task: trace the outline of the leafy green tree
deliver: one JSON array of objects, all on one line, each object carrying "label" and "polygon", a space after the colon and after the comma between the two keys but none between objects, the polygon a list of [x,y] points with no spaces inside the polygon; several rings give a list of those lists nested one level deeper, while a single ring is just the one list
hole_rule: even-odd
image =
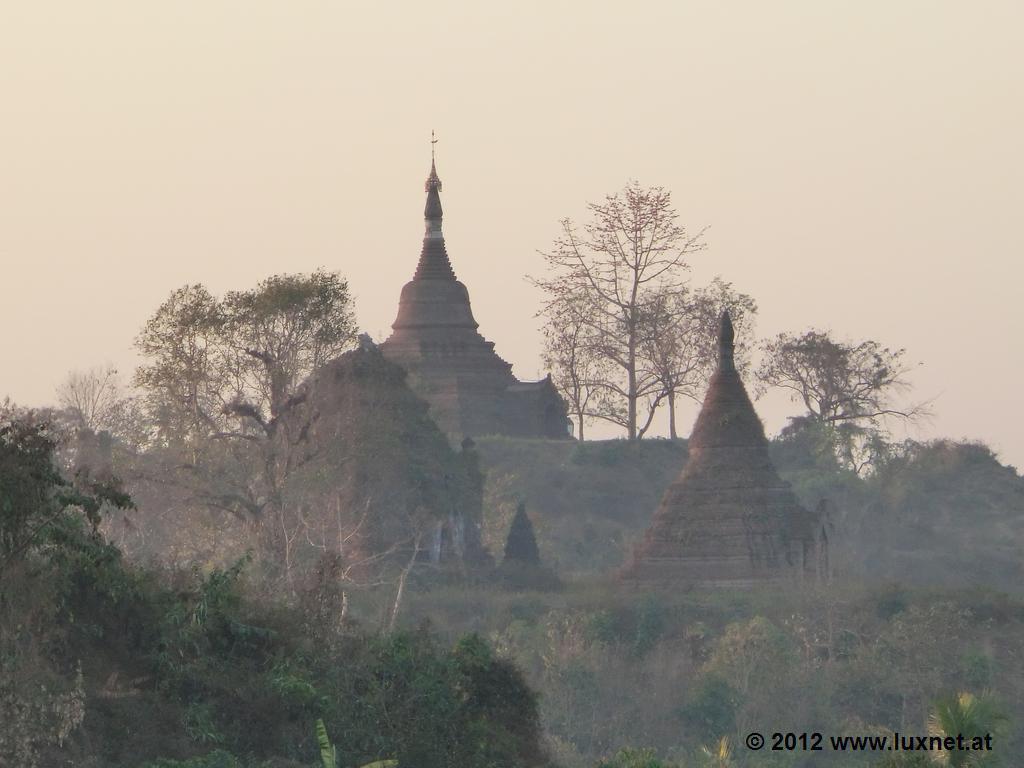
[{"label": "leafy green tree", "polygon": [[[128,507],[130,502],[113,480],[96,484],[84,478],[68,479],[61,473],[55,458],[57,444],[46,423],[37,420],[32,413],[16,415],[7,407],[0,410],[0,725],[0,763],[35,768],[49,749],[60,748],[84,720],[86,696],[80,664],[68,659],[53,660],[49,646],[68,642],[58,623],[74,617],[65,607],[84,595],[96,595],[95,583],[86,577],[77,578],[78,572],[87,567],[94,576],[114,560],[114,552],[101,541],[97,531],[105,505]],[[78,620],[78,626],[96,629],[87,613]],[[78,670],[68,676],[67,667]]]},{"label": "leafy green tree", "polygon": [[736,722],[737,728],[741,733],[751,729],[751,725],[771,722],[770,718],[778,718],[780,714],[776,709],[777,696],[793,684],[794,677],[792,673],[794,657],[790,640],[780,628],[764,616],[756,616],[748,621],[730,624],[716,644],[704,671],[721,677],[737,695]]},{"label": "leafy green tree", "polygon": [[888,698],[889,689],[899,697],[899,717],[896,729],[903,733],[910,732],[915,723],[923,722],[928,712],[928,701],[953,684],[958,667],[958,649],[975,620],[971,612],[950,600],[920,604],[913,604],[893,616],[871,645],[860,648],[857,654],[873,669],[886,671],[885,677],[877,681],[878,699]]},{"label": "leafy green tree", "polygon": [[170,479],[197,502],[257,526],[280,507],[282,487],[294,465],[290,450],[295,440],[276,439],[283,415],[295,401],[297,387],[310,373],[352,346],[355,335],[352,301],[346,281],[335,273],[320,271],[307,275],[279,275],[268,278],[249,291],[235,291],[218,300],[203,285],[188,285],[176,290],[150,318],[136,342],[146,361],[136,371],[135,382],[143,391],[144,408],[151,423],[155,425],[153,448],[164,451],[164,468],[149,473]]},{"label": "leafy green tree", "polygon": [[147,362],[136,370],[134,381],[143,391],[147,414],[156,431],[155,438],[158,445],[180,447],[189,451],[194,462],[205,438],[224,432],[223,409],[233,396],[218,359],[221,353],[218,330],[222,322],[218,300],[203,285],[187,285],[174,291],[149,320],[135,343]]},{"label": "leafy green tree", "polygon": [[756,373],[762,393],[771,386],[789,391],[793,399],[805,406],[807,418],[830,427],[837,455],[851,468],[861,471],[867,467],[885,436],[884,425],[886,419],[915,420],[928,414],[925,403],[897,407],[896,397],[910,388],[904,349],[890,349],[873,340],[849,342],[834,339],[829,333],[811,329],[799,335],[783,333],[763,343],[762,362]]},{"label": "leafy green tree", "polygon": [[279,275],[266,279],[251,290],[230,292],[220,301],[201,285],[188,285],[176,290],[149,320],[136,342],[146,361],[136,372],[135,382],[146,391],[148,405],[165,441],[176,442],[215,437],[250,437],[254,431],[269,434],[300,383],[308,374],[353,345],[356,329],[348,284],[337,273],[318,271],[308,275]]},{"label": "leafy green tree", "polygon": [[717,740],[735,731],[738,702],[737,694],[720,674],[711,673],[700,676],[688,701],[681,709],[681,713],[684,718],[702,738]]},{"label": "leafy green tree", "polygon": [[171,586],[126,565],[116,549],[98,536],[94,526],[106,503],[127,503],[123,496],[81,488],[63,478],[53,461],[53,443],[42,424],[5,418],[0,424],[0,514],[5,569],[0,582],[0,759],[25,768],[64,764],[174,768],[233,768],[240,765],[297,765],[309,760],[319,746],[307,724],[322,716],[322,733],[345,734],[334,752],[340,766],[394,768],[394,760],[424,768],[545,768],[551,764],[542,748],[537,701],[518,669],[477,636],[467,636],[452,649],[442,648],[426,630],[367,636],[353,631],[311,634],[299,609],[246,597],[253,585],[242,577],[250,558],[203,575],[170,574]]},{"label": "leafy green tree", "polygon": [[15,419],[0,412],[0,585],[6,573],[36,550],[75,546],[83,523],[95,537],[101,518],[101,510],[104,504],[126,509],[131,503],[115,481],[95,482],[82,478],[77,482],[66,479],[58,468],[55,459],[56,444],[46,424],[37,422],[30,416],[25,419]]},{"label": "leafy green tree", "polygon": [[522,766],[546,766],[549,761],[540,746],[542,731],[536,694],[530,689],[518,668],[510,661],[496,656],[491,646],[478,635],[472,633],[462,638],[455,647],[452,655],[460,677],[457,689],[459,696],[459,718],[463,735],[452,757],[452,765],[518,768]]},{"label": "leafy green tree", "polygon": [[666,612],[664,604],[655,593],[645,596],[638,604],[636,614],[636,628],[633,640],[633,653],[638,656],[642,656],[652,649],[661,637],[666,623]]}]

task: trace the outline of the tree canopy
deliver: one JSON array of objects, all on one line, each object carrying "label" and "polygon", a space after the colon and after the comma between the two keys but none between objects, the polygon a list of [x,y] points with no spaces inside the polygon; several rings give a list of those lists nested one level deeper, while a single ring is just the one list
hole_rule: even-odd
[{"label": "tree canopy", "polygon": [[67,480],[55,461],[56,442],[49,432],[48,425],[29,415],[18,418],[9,411],[0,411],[0,584],[5,573],[37,550],[71,545],[86,532],[96,534],[104,504],[122,508],[130,507],[130,500],[113,480],[95,481],[85,477]]},{"label": "tree canopy", "polygon": [[905,360],[905,350],[888,348],[873,340],[851,342],[834,339],[830,333],[812,329],[798,335],[783,332],[762,345],[762,362],[756,372],[760,393],[771,387],[783,388],[806,409],[806,419],[828,426],[832,431],[837,452],[847,465],[859,471],[872,461],[872,446],[885,436],[884,425],[888,418],[911,420],[928,415],[925,403],[897,406],[897,396],[909,389],[909,367]]},{"label": "tree canopy", "polygon": [[269,434],[298,384],[315,369],[353,345],[356,331],[352,302],[347,283],[337,273],[318,271],[308,275],[277,275],[264,280],[251,290],[230,292],[220,301],[201,285],[187,285],[175,291],[148,321],[136,342],[146,361],[136,372],[135,381],[146,393],[146,405],[162,442],[192,442],[208,437],[249,436],[254,430]]},{"label": "tree canopy", "polygon": [[[568,404],[582,438],[587,420],[602,420],[622,427],[630,440],[646,434],[661,404],[668,402],[673,435],[676,396],[697,397],[713,363],[712,343],[718,315],[726,306],[748,320],[757,309],[752,299],[733,290],[730,284],[718,279],[708,288],[690,289],[685,278],[690,256],[705,249],[704,229],[691,234],[679,222],[668,191],[659,187],[645,188],[633,181],[622,190],[588,206],[591,218],[580,228],[568,218],[561,221],[561,233],[549,251],[542,252],[548,267],[547,275],[532,280],[546,295],[542,315],[546,318],[544,360],[553,370],[553,379]],[[750,324],[740,320],[741,334]]]}]

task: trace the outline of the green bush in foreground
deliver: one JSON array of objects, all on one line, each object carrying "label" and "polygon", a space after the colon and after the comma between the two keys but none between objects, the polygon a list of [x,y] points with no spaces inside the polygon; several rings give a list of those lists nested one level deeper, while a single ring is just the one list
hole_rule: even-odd
[{"label": "green bush in foreground", "polygon": [[326,731],[337,738],[336,763],[343,768],[390,760],[418,768],[541,768],[550,764],[540,746],[540,728],[536,698],[513,663],[497,657],[486,642],[472,633],[446,648],[426,629],[388,634],[312,632],[310,618],[299,609],[247,597],[245,558],[229,568],[162,577],[124,564],[117,549],[94,533],[104,502],[125,503],[113,493],[88,495],[62,479],[53,461],[54,444],[43,428],[11,421],[0,423],[0,634],[0,736],[18,739],[0,752],[0,765],[12,754],[19,768],[74,766],[78,768],[308,768],[323,753],[312,724],[321,717]]}]

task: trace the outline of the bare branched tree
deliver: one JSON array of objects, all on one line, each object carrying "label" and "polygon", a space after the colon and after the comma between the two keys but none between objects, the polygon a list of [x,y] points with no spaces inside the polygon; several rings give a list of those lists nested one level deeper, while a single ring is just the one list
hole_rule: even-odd
[{"label": "bare branched tree", "polygon": [[552,376],[552,380],[567,404],[569,412],[577,426],[576,438],[585,440],[585,423],[602,409],[597,405],[605,393],[602,384],[611,374],[606,360],[598,354],[598,338],[590,322],[591,312],[584,297],[567,298],[557,306],[551,306],[548,311],[548,320],[543,329],[544,338],[543,361]]},{"label": "bare branched tree", "polygon": [[[583,349],[608,368],[590,384],[598,395],[590,415],[624,427],[629,438],[636,439],[649,427],[653,412],[649,412],[645,425],[638,422],[638,404],[650,395],[657,399],[658,382],[641,368],[645,312],[657,291],[682,289],[687,256],[703,249],[703,229],[693,236],[677,223],[678,216],[671,204],[670,193],[660,187],[643,188],[633,181],[626,188],[601,202],[588,205],[592,217],[581,232],[569,218],[561,221],[562,231],[550,251],[543,253],[548,265],[548,276],[532,281],[545,292],[546,300],[542,313],[551,324],[567,318],[580,323],[587,340]],[[584,312],[573,311],[572,306],[582,301]]]},{"label": "bare branched tree", "polygon": [[81,371],[71,371],[57,389],[58,403],[67,410],[68,415],[77,426],[97,432],[103,430],[112,431],[116,429],[123,416],[124,404],[127,397],[116,368],[110,364]]},{"label": "bare branched tree", "polygon": [[661,290],[655,293],[645,313],[646,329],[641,347],[644,374],[658,383],[651,406],[662,399],[668,403],[670,438],[677,438],[676,409],[679,396],[700,403],[717,362],[717,337],[720,319],[724,309],[730,312],[737,338],[736,361],[741,371],[749,365],[749,349],[756,303],[750,296],[735,291],[730,284],[716,277],[710,286],[696,289]]}]

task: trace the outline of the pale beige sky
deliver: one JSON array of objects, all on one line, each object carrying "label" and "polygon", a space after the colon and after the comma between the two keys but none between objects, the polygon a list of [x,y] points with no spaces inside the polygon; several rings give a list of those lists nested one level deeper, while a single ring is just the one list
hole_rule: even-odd
[{"label": "pale beige sky", "polygon": [[[23,404],[47,404],[67,371],[110,361],[130,371],[134,334],[173,288],[200,281],[215,291],[249,287],[270,274],[328,267],[345,273],[357,295],[359,320],[376,339],[387,335],[401,285],[411,276],[422,236],[422,183],[429,167],[429,131],[436,128],[449,252],[471,295],[481,328],[522,378],[539,375],[538,293],[522,279],[543,266],[536,250],[550,245],[561,216],[581,217],[585,205],[631,180],[668,187],[687,226],[711,225],[708,250],[693,263],[696,280],[719,274],[759,300],[761,335],[816,326],[909,349],[918,397],[935,397],[936,418],[916,435],[987,440],[1017,467],[1024,464],[1019,408],[1024,175],[1024,3],[891,1],[390,3],[146,0],[5,1],[0,11],[0,391]],[[771,396],[758,404],[771,432],[796,408]]]}]

